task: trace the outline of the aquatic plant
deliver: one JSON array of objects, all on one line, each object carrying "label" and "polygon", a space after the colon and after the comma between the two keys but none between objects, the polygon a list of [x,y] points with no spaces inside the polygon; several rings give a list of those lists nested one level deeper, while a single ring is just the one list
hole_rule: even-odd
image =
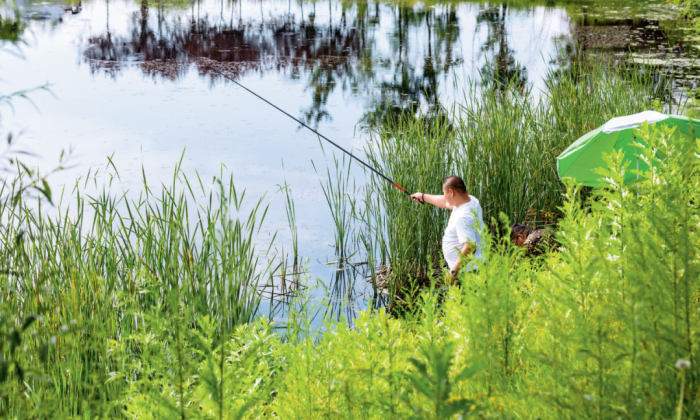
[{"label": "aquatic plant", "polygon": [[[356,189],[353,180],[352,191],[350,191],[350,162],[346,160],[345,154],[340,160],[333,154],[333,164],[335,175],[331,175],[330,169],[327,169],[325,184],[321,182],[321,187],[329,207],[334,222],[335,244],[335,251],[339,258],[344,259],[351,243],[352,235],[351,227],[352,223],[352,216],[354,212],[355,200],[354,196]],[[315,165],[312,161],[315,170]]]},{"label": "aquatic plant", "polygon": [[319,327],[312,324],[327,305],[301,294],[291,308],[285,330],[278,330],[264,318],[253,319],[258,298],[255,285],[269,275],[267,264],[256,265],[251,233],[259,229],[258,206],[240,220],[225,217],[241,208],[242,198],[230,184],[217,182],[209,196],[213,207],[192,214],[184,192],[196,191],[182,175],[169,186],[156,199],[147,183],[142,199],[129,201],[103,193],[89,198],[76,189],[76,207],[69,213],[60,204],[53,216],[40,206],[33,211],[24,200],[2,202],[0,314],[0,409],[6,417],[223,418],[454,418],[453,413],[461,416],[567,418],[695,418],[700,412],[698,397],[699,241],[700,142],[684,140],[671,131],[640,127],[640,156],[653,170],[639,172],[639,183],[624,186],[625,160],[620,153],[611,154],[600,174],[610,184],[582,203],[578,185],[566,184],[557,236],[562,248],[531,261],[506,240],[485,232],[487,261],[478,273],[461,273],[459,286],[443,290],[435,278],[412,300],[403,317],[392,317],[385,309],[361,311],[350,326],[345,317],[327,317]]},{"label": "aquatic plant", "polygon": [[700,308],[697,304],[700,247],[696,228],[700,215],[697,205],[700,177],[699,141],[686,141],[669,131],[656,131],[647,126],[636,133],[646,144],[640,158],[648,160],[654,170],[641,173],[638,185],[621,184],[626,170],[622,154],[612,154],[600,175],[608,179],[609,187],[596,192],[593,199],[582,203],[577,185],[567,185],[559,231],[560,250],[533,261],[523,257],[521,250],[490,237],[487,262],[477,274],[462,273],[460,287],[451,287],[443,297],[436,287],[425,288],[417,305],[417,317],[391,318],[384,311],[359,313],[354,329],[328,320],[326,335],[308,337],[280,351],[286,362],[277,397],[272,404],[279,417],[406,418],[414,414],[435,412],[427,383],[416,383],[415,376],[434,378],[445,355],[418,350],[432,348],[449,353],[454,362],[444,383],[455,383],[465,369],[483,364],[486,368],[453,387],[453,401],[471,401],[468,414],[481,416],[539,418],[692,418],[700,413],[696,378]]},{"label": "aquatic plant", "polygon": [[[469,193],[481,201],[485,220],[493,234],[500,230],[499,215],[504,213],[509,219],[534,223],[551,223],[556,219],[565,189],[556,172],[556,157],[576,139],[615,116],[634,113],[653,108],[654,86],[648,72],[593,61],[577,55],[570,64],[559,70],[549,72],[546,81],[547,91],[537,93],[520,83],[518,77],[502,79],[484,74],[482,80],[471,82],[462,101],[452,109],[448,119],[429,119],[429,124],[411,113],[387,118],[383,125],[369,127],[369,140],[366,152],[373,165],[384,168],[389,177],[413,191],[440,194],[442,180],[450,175],[460,175],[465,181]],[[422,206],[407,200],[403,193],[392,189],[381,179],[371,174],[365,198],[365,211],[373,215],[367,219],[380,221],[371,227],[381,245],[375,247],[386,251],[384,263],[391,267],[390,296],[394,296],[417,278],[424,282],[431,267],[428,261],[441,262],[440,245],[448,213],[430,206]]]},{"label": "aquatic plant", "polygon": [[[242,210],[245,194],[237,191],[232,182],[215,179],[209,192],[200,179],[194,186],[177,167],[171,188],[163,186],[157,197],[144,178],[144,192],[135,200],[109,194],[111,181],[95,194],[85,196],[81,191],[90,179],[73,189],[70,203],[62,201],[68,191],[63,191],[55,209],[47,209],[43,200],[35,205],[23,197],[13,201],[11,194],[0,202],[2,221],[0,244],[2,287],[0,302],[8,321],[36,316],[31,335],[23,334],[23,356],[18,360],[43,372],[19,382],[5,392],[0,407],[4,412],[67,415],[87,412],[116,413],[121,411],[120,400],[127,390],[156,388],[165,395],[168,388],[179,397],[171,403],[181,411],[195,395],[188,384],[200,361],[195,355],[213,355],[218,375],[224,375],[230,348],[227,341],[238,327],[255,320],[261,296],[258,287],[266,285],[272,268],[269,262],[261,258],[253,240],[267,211],[259,200],[246,215]],[[48,389],[62,396],[55,404],[41,405]],[[209,206],[194,206],[194,199],[207,199]],[[198,334],[208,337],[208,348],[197,341]],[[7,374],[17,381],[17,370]],[[175,381],[162,389],[163,381]],[[212,324],[203,332],[205,321]]]},{"label": "aquatic plant", "polygon": [[[413,203],[383,182],[373,178],[361,201],[349,193],[349,178],[344,162],[337,162],[323,187],[337,228],[336,248],[345,265],[355,233],[367,251],[371,270],[387,262],[390,298],[405,298],[400,318],[383,309],[362,312],[350,323],[351,307],[336,310],[331,302],[314,303],[302,293],[291,305],[284,330],[257,315],[262,292],[278,261],[260,255],[254,240],[267,211],[261,200],[244,212],[244,197],[222,173],[208,190],[200,178],[191,183],[177,167],[171,184],[156,188],[144,180],[141,196],[113,195],[111,181],[86,193],[90,175],[72,189],[52,194],[42,181],[38,204],[8,183],[0,196],[0,415],[10,418],[321,418],[450,418],[461,416],[543,418],[693,418],[698,416],[698,236],[699,144],[683,142],[671,132],[642,127],[638,134],[646,142],[640,155],[654,170],[640,173],[640,183],[624,186],[623,156],[613,153],[601,174],[610,184],[583,203],[578,186],[558,183],[552,158],[575,138],[614,115],[644,110],[653,96],[647,79],[632,71],[577,63],[548,77],[548,91],[539,96],[506,77],[475,85],[449,119],[391,116],[375,127],[368,156],[410,189],[437,193],[444,176],[461,173],[484,206],[491,233],[486,232],[486,263],[477,274],[461,273],[461,287],[441,289],[439,244],[447,212]],[[543,214],[558,215],[560,251],[529,262],[501,236],[508,218],[544,218]],[[284,187],[293,252],[297,255],[295,209],[290,190]],[[338,271],[337,287],[342,294],[345,271]],[[325,313],[321,326],[311,325]]]}]

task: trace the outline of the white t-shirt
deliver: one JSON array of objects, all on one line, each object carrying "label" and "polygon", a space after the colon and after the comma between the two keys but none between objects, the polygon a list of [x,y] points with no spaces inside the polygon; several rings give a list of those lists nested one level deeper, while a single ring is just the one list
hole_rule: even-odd
[{"label": "white t-shirt", "polygon": [[483,229],[483,220],[482,209],[478,200],[474,197],[470,195],[470,201],[460,206],[453,209],[443,236],[442,245],[443,254],[450,269],[453,268],[459,259],[459,255],[464,244],[468,241],[476,244],[476,250],[473,255],[474,259],[467,265],[461,268],[464,270],[471,271],[479,267],[482,261],[482,250],[483,246],[482,242],[481,233]]}]

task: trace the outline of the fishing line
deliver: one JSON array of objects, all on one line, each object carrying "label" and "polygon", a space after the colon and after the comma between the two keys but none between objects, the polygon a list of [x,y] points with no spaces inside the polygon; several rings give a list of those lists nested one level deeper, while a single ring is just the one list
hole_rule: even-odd
[{"label": "fishing line", "polygon": [[[263,97],[240,83],[232,77],[221,71],[211,66],[207,63],[200,62],[198,57],[174,43],[175,42],[171,42],[173,46],[183,52],[197,62],[204,65],[207,68],[220,75],[274,108],[307,129],[334,146],[382,178],[390,183],[397,188],[410,196],[412,194],[391,179],[353,154],[308,125],[298,119]],[[118,8],[117,8],[129,17],[139,23],[137,18]],[[168,42],[170,41],[161,37],[162,41]],[[146,27],[150,30],[147,23]]]}]

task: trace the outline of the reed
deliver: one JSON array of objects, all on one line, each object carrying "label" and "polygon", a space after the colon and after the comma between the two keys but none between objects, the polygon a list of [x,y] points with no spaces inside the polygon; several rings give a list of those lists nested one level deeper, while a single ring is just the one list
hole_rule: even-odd
[{"label": "reed", "polygon": [[[278,385],[280,391],[272,405],[281,418],[313,417],[315,413],[336,413],[339,418],[450,418],[450,403],[468,402],[459,413],[466,417],[587,419],[646,418],[695,418],[700,412],[697,377],[698,339],[698,254],[697,207],[700,178],[699,142],[684,140],[669,130],[655,130],[646,125],[636,135],[646,143],[640,156],[655,170],[641,173],[639,184],[624,185],[625,161],[621,153],[612,153],[600,175],[609,179],[609,187],[593,192],[593,199],[582,202],[579,186],[566,184],[557,235],[562,249],[535,260],[525,259],[519,249],[487,233],[487,261],[477,274],[461,273],[462,287],[451,287],[440,300],[434,283],[424,289],[416,305],[417,317],[391,317],[383,310],[359,313],[353,329],[329,319],[325,327],[334,333],[308,338],[300,345],[280,348],[287,374]],[[303,366],[309,360],[319,360],[314,366]],[[446,388],[453,393],[449,399],[443,398]]]},{"label": "reed", "polygon": [[[346,160],[345,154],[340,160],[333,154],[333,161],[334,175],[331,175],[330,168],[327,168],[325,184],[321,182],[321,187],[329,207],[333,219],[335,238],[335,251],[338,257],[342,260],[348,257],[347,253],[353,240],[353,218],[355,203],[356,188],[353,178],[351,186],[350,162]],[[316,169],[315,163],[312,163]]]},{"label": "reed", "polygon": [[[547,73],[545,92],[534,92],[516,76],[509,78],[499,76],[496,70],[482,74],[482,78],[469,83],[462,101],[442,118],[435,118],[435,111],[416,117],[411,113],[388,117],[381,125],[368,126],[370,140],[365,151],[373,164],[383,168],[391,178],[412,191],[441,194],[441,181],[449,175],[459,175],[464,179],[470,194],[480,199],[484,214],[484,220],[493,234],[500,230],[499,215],[504,214],[508,219],[536,224],[551,224],[556,220],[565,190],[556,172],[556,157],[576,139],[615,116],[630,114],[653,108],[658,85],[647,69],[622,67],[613,63],[599,63],[577,56],[567,67]],[[404,288],[414,279],[425,279],[429,268],[428,260],[441,262],[440,244],[448,213],[432,207],[415,204],[371,173],[371,179],[367,190],[365,208],[373,216],[364,218],[378,221],[372,228],[386,252],[383,262],[391,267],[391,296]]]},{"label": "reed", "polygon": [[[298,234],[296,222],[296,210],[292,195],[291,187],[287,184],[285,179],[285,185],[280,187],[278,192],[283,190],[285,195],[285,212],[291,237],[291,243],[293,254],[292,268],[290,273],[292,277],[291,280],[293,286],[298,273],[301,268],[301,264],[299,252]],[[286,293],[288,289],[287,282],[287,277],[289,265],[288,256],[282,243],[281,247],[280,278],[281,283],[279,287],[282,294]],[[273,283],[272,293],[269,299],[274,300],[274,285]]]},{"label": "reed", "polygon": [[[443,177],[459,173],[483,204],[490,231],[485,232],[487,261],[477,274],[461,273],[461,286],[442,291],[439,282],[440,242],[447,212],[415,204],[381,180],[372,177],[362,196],[350,183],[350,164],[336,159],[323,188],[334,221],[339,268],[328,302],[315,303],[304,288],[290,304],[285,336],[278,335],[269,321],[257,315],[262,291],[277,266],[254,243],[267,211],[261,198],[247,211],[243,193],[221,174],[208,190],[200,178],[192,183],[177,166],[171,184],[152,188],[144,177],[142,194],[134,199],[111,193],[112,180],[86,194],[91,177],[55,195],[40,178],[28,173],[30,182],[7,182],[0,192],[0,416],[11,418],[391,418],[503,417],[508,418],[696,418],[700,413],[698,386],[698,236],[700,167],[697,141],[684,142],[670,132],[643,127],[637,134],[648,145],[640,156],[655,170],[641,173],[639,184],[625,186],[623,156],[612,153],[600,175],[611,179],[609,188],[591,193],[594,199],[582,203],[579,187],[558,182],[552,158],[574,139],[613,116],[651,108],[656,89],[648,75],[627,69],[576,61],[562,71],[549,73],[546,93],[531,92],[520,82],[489,72],[448,115],[393,116],[373,127],[367,157],[408,189],[439,193]],[[390,305],[405,297],[402,317],[392,317],[387,310],[361,311],[353,321],[354,308],[335,304],[350,289],[351,248],[363,244],[377,297],[376,266],[388,265]],[[545,218],[558,217],[561,250],[530,262],[502,236],[510,219]],[[290,190],[283,186],[296,266],[298,250],[294,205]],[[26,185],[57,206],[26,196]],[[282,273],[286,273],[287,256],[282,252]],[[301,274],[294,268],[295,286]]]},{"label": "reed", "polygon": [[[447,213],[428,205],[418,205],[407,199],[406,195],[373,175],[367,189],[364,211],[371,214],[370,219],[382,223],[371,227],[381,242],[380,248],[385,251],[384,263],[390,264],[392,271],[391,296],[417,279],[422,279],[431,268],[427,261],[441,261],[440,242],[447,219]],[[456,143],[453,129],[446,120],[439,118],[430,119],[428,123],[422,120],[414,120],[406,114],[399,117],[387,117],[385,124],[376,128],[372,134],[370,147],[365,151],[372,164],[382,168],[396,182],[412,191],[436,192],[441,190],[442,180],[451,174],[456,165]]]},{"label": "reed", "polygon": [[[43,200],[34,205],[21,195],[16,200],[10,191],[0,203],[3,227],[0,233],[0,252],[2,279],[0,306],[18,322],[24,319],[37,319],[33,335],[25,337],[25,352],[16,366],[29,366],[43,373],[28,380],[29,395],[20,380],[21,372],[15,369],[2,378],[3,385],[15,384],[0,402],[0,408],[7,416],[25,412],[28,403],[34,402],[36,412],[64,416],[89,412],[118,413],[120,400],[130,388],[158,386],[150,372],[172,378],[177,407],[183,408],[193,396],[186,384],[197,368],[200,353],[210,355],[195,339],[205,316],[213,326],[208,338],[217,350],[218,375],[223,375],[227,349],[222,346],[238,327],[256,319],[261,296],[259,288],[267,283],[271,270],[270,262],[259,259],[255,238],[267,211],[260,199],[248,213],[243,211],[245,192],[237,191],[231,178],[226,183],[216,178],[209,192],[200,180],[194,185],[177,167],[170,187],[163,185],[156,196],[144,177],[144,191],[138,198],[130,200],[124,195],[113,196],[106,186],[95,194],[87,195],[81,192],[89,180],[73,189],[71,202],[62,202],[67,192],[63,192],[56,208],[47,209]],[[61,395],[54,406],[38,404],[47,392]],[[133,365],[155,361],[150,371]],[[161,347],[155,354],[151,342],[159,342]],[[209,202],[207,206],[195,205],[194,200]],[[177,416],[184,417],[184,413],[177,408]]]}]

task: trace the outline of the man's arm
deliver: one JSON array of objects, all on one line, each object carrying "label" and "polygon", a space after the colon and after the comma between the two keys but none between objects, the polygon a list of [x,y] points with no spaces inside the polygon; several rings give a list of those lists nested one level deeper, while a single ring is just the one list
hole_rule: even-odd
[{"label": "man's arm", "polygon": [[450,209],[444,196],[445,195],[435,195],[425,194],[418,192],[411,195],[411,198],[415,201],[420,203],[422,199],[427,203],[435,206],[439,208]]},{"label": "man's arm", "polygon": [[[468,257],[472,255],[477,247],[472,247],[470,242],[468,241],[464,243],[464,244],[460,252],[463,256]],[[462,260],[460,257],[453,268],[452,266],[450,270],[455,272],[455,274],[451,274],[451,284],[454,285],[458,273],[461,267]]]}]

